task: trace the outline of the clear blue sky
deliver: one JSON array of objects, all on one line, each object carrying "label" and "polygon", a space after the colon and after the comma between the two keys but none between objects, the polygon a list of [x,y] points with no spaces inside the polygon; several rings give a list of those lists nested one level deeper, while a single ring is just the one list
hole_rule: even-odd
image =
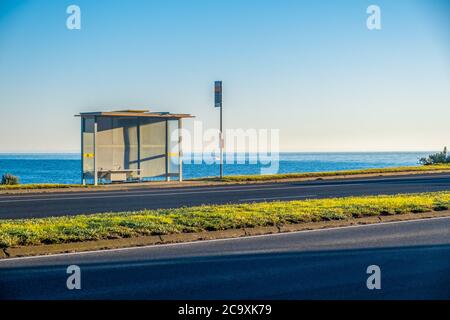
[{"label": "clear blue sky", "polygon": [[[149,108],[153,110],[192,113],[208,128],[217,126],[218,110],[213,109],[212,82],[219,79],[224,81],[224,122],[228,128],[279,128],[282,151],[326,151],[437,150],[450,142],[450,1],[439,0],[341,0],[279,1],[243,0],[211,1],[204,0],[112,1],[0,0],[0,152],[63,152],[79,150],[79,120],[72,116],[81,111],[111,110],[129,108]],[[371,4],[380,5],[382,15],[382,31],[369,31],[366,27],[366,8]],[[66,7],[71,4],[80,5],[82,29],[69,31],[66,27]]]}]

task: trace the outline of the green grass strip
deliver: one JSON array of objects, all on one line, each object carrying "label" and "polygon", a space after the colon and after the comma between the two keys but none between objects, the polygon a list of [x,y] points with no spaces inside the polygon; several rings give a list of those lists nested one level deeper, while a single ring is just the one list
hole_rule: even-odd
[{"label": "green grass strip", "polygon": [[148,235],[160,235],[178,233],[233,229],[238,228],[302,223],[320,221],[350,219],[361,217],[410,213],[428,212],[434,210],[448,210],[450,206],[450,191],[441,192],[387,196],[349,197],[344,198],[322,199],[295,201],[284,201],[260,203],[198,206],[173,209],[147,210],[131,212],[109,213],[86,215],[14,220],[0,220],[0,247],[8,247],[47,244],[53,244],[105,239],[125,238]]},{"label": "green grass strip", "polygon": [[264,175],[242,175],[226,176],[222,179],[215,177],[193,179],[191,180],[212,181],[237,182],[261,181],[276,180],[302,178],[316,178],[348,175],[371,174],[396,173],[400,173],[432,171],[450,170],[450,164],[440,164],[438,165],[414,166],[395,167],[352,170],[347,170],[324,172],[315,172],[293,173],[282,174]]},{"label": "green grass strip", "polygon": [[84,188],[91,187],[91,186],[79,184],[47,184],[43,183],[45,184],[28,184],[6,185],[1,185],[0,183],[0,190],[25,190],[44,189],[49,189],[70,188]]}]

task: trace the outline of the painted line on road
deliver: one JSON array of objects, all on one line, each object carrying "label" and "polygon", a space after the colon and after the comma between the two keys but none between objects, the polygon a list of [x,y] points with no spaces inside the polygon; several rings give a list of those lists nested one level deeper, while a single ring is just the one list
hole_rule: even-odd
[{"label": "painted line on road", "polygon": [[[78,200],[100,199],[115,198],[142,197],[168,196],[179,195],[195,194],[216,193],[238,192],[242,192],[249,191],[248,188],[243,189],[223,190],[214,190],[194,191],[180,192],[158,193],[121,194],[122,195],[107,195],[103,196],[79,197],[44,198],[34,199],[22,199],[4,200],[0,200],[0,203],[24,202],[47,201],[55,201]],[[250,191],[283,190],[300,189],[310,188],[351,187],[360,185],[364,184],[346,184],[342,185],[322,185],[300,186],[296,186],[271,188],[267,188],[251,189]]]},{"label": "painted line on road", "polygon": [[57,254],[22,257],[8,258],[0,259],[0,264],[14,261],[52,258],[59,257],[70,256],[87,255],[103,253],[109,253],[125,251],[133,251],[143,249],[147,249],[178,246],[199,245],[216,242],[223,242],[234,241],[267,237],[286,236],[298,234],[302,234],[324,232],[336,230],[340,230],[362,228],[369,228],[379,226],[422,222],[427,221],[441,220],[450,219],[450,217],[446,216],[444,217],[438,217],[422,219],[401,221],[380,222],[371,224],[345,226],[320,229],[296,231],[261,235],[247,236],[236,238],[215,239],[209,240],[202,240],[187,242],[153,245],[134,247],[99,250],[77,252],[61,253]]},{"label": "painted line on road", "polygon": [[[423,180],[441,178],[450,178],[450,175],[439,175],[438,177],[428,176],[424,177],[418,176],[399,177],[367,178],[348,178],[332,180],[325,180],[329,183],[336,182],[332,185],[328,184],[312,184],[318,182],[313,180],[307,181],[300,181],[296,182],[290,181],[275,183],[248,184],[224,186],[195,186],[177,187],[176,191],[184,193],[191,191],[181,192],[187,189],[198,188],[202,190],[207,188],[208,191],[215,190],[229,190],[238,187],[250,190],[259,190],[263,187],[268,190],[272,190],[266,187],[278,186],[295,183],[307,183],[302,185],[302,187],[338,186],[353,185],[371,183],[380,183],[401,180]],[[123,194],[131,195],[132,194],[144,194],[153,193],[156,195],[166,195],[169,193],[164,190],[146,188],[147,190],[138,189],[112,190],[93,190],[82,192],[73,192],[51,193],[28,195],[25,194],[17,195],[0,194],[0,198],[8,198],[0,201],[0,203],[5,202],[11,202],[15,200],[37,200],[55,198],[62,195],[61,199],[67,200],[63,197],[65,196],[71,197],[80,195],[83,196],[93,195],[97,198],[102,194],[116,195]],[[200,191],[192,191],[193,192],[202,192]]]},{"label": "painted line on road", "polygon": [[[435,174],[439,176],[421,176],[420,174],[410,176],[401,177],[397,176],[392,177],[358,178],[353,178],[331,179],[321,180],[322,183],[327,182],[329,183],[334,182],[334,184],[345,185],[351,184],[352,185],[373,182],[386,182],[400,180],[427,180],[439,178],[450,178],[450,175]],[[297,183],[307,183],[302,186],[308,187],[321,186],[324,184],[312,184],[318,182],[314,180],[307,180],[305,181],[289,181],[274,183],[246,184],[229,185],[219,186],[215,185],[205,186],[190,186],[176,187],[176,190],[183,190],[195,188],[212,190],[229,190],[237,187],[251,190],[255,188],[268,187]],[[151,193],[160,194],[166,191],[159,189],[154,189],[146,187],[141,187],[145,190],[140,189],[137,187],[134,189],[112,190],[89,190],[81,192],[62,192],[62,194],[69,196],[86,195],[98,193],[102,194],[106,193],[110,194]],[[0,194],[0,198],[16,199],[27,198],[27,199],[49,197],[57,197],[61,195],[61,193],[50,193],[29,195],[25,194],[16,195]],[[0,202],[3,202],[7,200],[1,200]],[[164,189],[171,189],[169,188],[161,188]]]},{"label": "painted line on road", "polygon": [[299,196],[291,196],[273,197],[266,197],[258,198],[242,199],[237,200],[241,202],[253,201],[268,200],[287,199],[299,199],[311,197],[315,197],[318,195],[303,195]]},{"label": "painted line on road", "polygon": [[[153,193],[158,194],[170,192],[172,190],[176,192],[180,192],[184,190],[188,191],[194,189],[198,189],[198,191],[206,190],[227,190],[232,189],[237,187],[249,189],[250,190],[256,188],[267,187],[280,186],[290,184],[288,183],[272,183],[270,184],[246,185],[218,186],[199,186],[183,187],[169,188],[155,189],[144,187],[141,189],[138,188],[134,189],[112,190],[95,190],[80,192],[70,192],[52,193],[52,192],[37,194],[33,194],[29,195],[25,194],[16,195],[0,194],[0,198],[15,199],[38,199],[55,197],[62,196],[60,197],[69,196],[69,197],[76,196],[87,196],[92,195],[97,196],[105,194],[111,195],[122,194],[130,194]],[[7,200],[1,200],[2,202]]]}]

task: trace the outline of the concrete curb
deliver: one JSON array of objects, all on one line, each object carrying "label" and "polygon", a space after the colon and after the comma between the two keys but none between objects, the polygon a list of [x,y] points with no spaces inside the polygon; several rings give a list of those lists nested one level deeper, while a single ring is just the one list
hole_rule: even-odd
[{"label": "concrete curb", "polygon": [[273,226],[225,230],[163,235],[147,236],[128,238],[111,239],[73,243],[28,246],[8,248],[0,251],[0,259],[8,258],[76,252],[90,251],[155,245],[219,239],[236,238],[250,236],[262,235],[333,228],[389,222],[426,219],[429,218],[446,217],[450,217],[450,210],[444,211],[436,211],[421,213],[413,213],[393,215],[366,217],[346,220],[311,222],[298,224],[291,224],[279,226]]}]

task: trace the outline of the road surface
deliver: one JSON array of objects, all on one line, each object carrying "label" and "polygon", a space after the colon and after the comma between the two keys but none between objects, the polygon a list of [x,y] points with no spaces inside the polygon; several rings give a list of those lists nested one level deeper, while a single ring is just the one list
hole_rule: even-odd
[{"label": "road surface", "polygon": [[304,182],[277,183],[245,185],[234,185],[199,187],[167,188],[162,189],[142,188],[125,191],[93,191],[54,193],[27,195],[0,195],[0,219],[11,218],[23,218],[53,216],[69,215],[89,213],[126,211],[144,209],[169,208],[207,204],[241,203],[267,201],[352,196],[440,191],[445,190],[450,190],[450,174],[433,174],[431,175],[411,175],[411,176],[338,180],[328,180]]},{"label": "road surface", "polygon": [[[51,256],[0,260],[0,298],[5,299],[450,299],[450,218],[436,218],[426,220],[390,223],[224,240],[219,240],[189,243]],[[66,286],[66,268],[74,264],[81,268],[81,290],[68,290]],[[378,265],[381,271],[381,290],[368,290],[366,284],[368,276],[365,271],[369,265]]]}]

